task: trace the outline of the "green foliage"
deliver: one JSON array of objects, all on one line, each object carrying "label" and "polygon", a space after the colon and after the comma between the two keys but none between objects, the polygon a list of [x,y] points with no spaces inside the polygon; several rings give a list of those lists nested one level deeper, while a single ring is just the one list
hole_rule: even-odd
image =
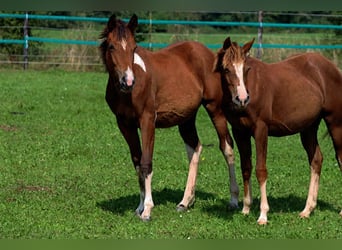
[{"label": "green foliage", "polygon": [[[254,173],[252,178],[254,203],[250,216],[243,216],[240,211],[230,211],[226,209],[229,197],[229,188],[226,165],[219,149],[216,133],[204,109],[199,110],[197,122],[199,135],[205,145],[201,158],[194,207],[185,213],[177,213],[175,207],[182,197],[187,173],[187,162],[184,146],[176,128],[157,130],[156,135],[154,160],[153,195],[155,206],[150,223],[143,223],[133,213],[139,202],[139,191],[137,177],[131,163],[128,148],[117,127],[115,120],[104,99],[107,77],[106,73],[50,71],[7,71],[1,70],[0,111],[0,238],[5,239],[342,239],[341,219],[338,213],[342,206],[341,174],[337,166],[330,138],[322,139],[326,127],[320,127],[319,140],[325,157],[317,208],[309,219],[300,219],[298,213],[304,208],[309,182],[309,167],[298,136],[278,138],[270,138],[268,156],[269,179],[267,188],[270,207],[268,226],[258,226],[256,222],[259,211],[259,190]],[[235,149],[237,178],[240,188],[240,209],[242,198],[242,179],[239,167],[239,155]]]}]

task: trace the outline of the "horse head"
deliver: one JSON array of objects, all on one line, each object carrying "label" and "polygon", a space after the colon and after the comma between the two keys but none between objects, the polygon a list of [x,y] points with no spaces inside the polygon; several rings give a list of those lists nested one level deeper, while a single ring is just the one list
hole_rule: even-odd
[{"label": "horse head", "polygon": [[254,37],[252,40],[241,47],[235,42],[231,42],[230,37],[227,37],[223,44],[223,46],[216,55],[214,66],[214,71],[220,72],[228,84],[228,88],[231,94],[233,103],[234,103],[240,108],[244,108],[249,104],[250,99],[245,83],[246,76],[248,72],[249,68],[245,63],[248,56],[249,51],[254,41]]},{"label": "horse head", "polygon": [[135,30],[138,24],[138,17],[134,14],[131,18],[127,24],[121,20],[117,19],[115,15],[112,15],[109,19],[105,28],[100,37],[103,40],[100,46],[101,53],[103,61],[110,76],[114,78],[119,84],[120,91],[128,92],[132,90],[135,80],[133,72],[133,65],[135,57],[134,53],[137,46],[134,36]]}]

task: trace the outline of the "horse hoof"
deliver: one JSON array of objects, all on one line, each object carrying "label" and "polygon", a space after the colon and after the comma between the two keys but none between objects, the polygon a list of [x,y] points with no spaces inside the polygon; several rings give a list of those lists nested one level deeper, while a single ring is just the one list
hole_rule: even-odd
[{"label": "horse hoof", "polygon": [[267,225],[267,221],[263,219],[257,221],[258,225]]},{"label": "horse hoof", "polygon": [[299,215],[301,219],[302,218],[303,219],[311,217],[309,216],[311,215],[305,212],[301,212]]},{"label": "horse hoof", "polygon": [[227,206],[227,210],[230,211],[238,210],[239,208],[238,204],[233,203],[229,203]]},{"label": "horse hoof", "polygon": [[184,212],[188,210],[189,209],[182,204],[178,204],[180,205],[177,205],[176,209],[178,213],[179,212]]},{"label": "horse hoof", "polygon": [[145,217],[141,217],[141,219],[143,222],[147,222],[151,221],[151,217],[149,216]]}]

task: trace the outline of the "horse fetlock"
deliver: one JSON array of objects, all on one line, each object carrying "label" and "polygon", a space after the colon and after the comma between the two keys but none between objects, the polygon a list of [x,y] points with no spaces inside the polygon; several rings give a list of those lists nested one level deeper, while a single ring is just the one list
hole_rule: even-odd
[{"label": "horse fetlock", "polygon": [[250,209],[250,207],[244,206],[242,210],[242,214],[245,215],[249,215]]}]

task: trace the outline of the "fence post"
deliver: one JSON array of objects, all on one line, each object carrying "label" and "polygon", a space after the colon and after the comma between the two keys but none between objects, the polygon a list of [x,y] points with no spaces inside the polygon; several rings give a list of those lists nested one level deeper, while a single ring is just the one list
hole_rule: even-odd
[{"label": "fence post", "polygon": [[28,30],[29,26],[28,19],[28,14],[27,12],[24,21],[23,31],[24,35],[24,47],[23,51],[24,61],[23,67],[25,71],[28,67]]},{"label": "fence post", "polygon": [[258,31],[258,40],[259,48],[258,46],[256,57],[259,59],[261,59],[262,55],[262,42],[263,26],[262,24],[263,20],[263,11],[259,11],[258,14],[258,20],[259,24]]},{"label": "fence post", "polygon": [[149,14],[149,49],[152,50],[152,11],[150,11]]}]

